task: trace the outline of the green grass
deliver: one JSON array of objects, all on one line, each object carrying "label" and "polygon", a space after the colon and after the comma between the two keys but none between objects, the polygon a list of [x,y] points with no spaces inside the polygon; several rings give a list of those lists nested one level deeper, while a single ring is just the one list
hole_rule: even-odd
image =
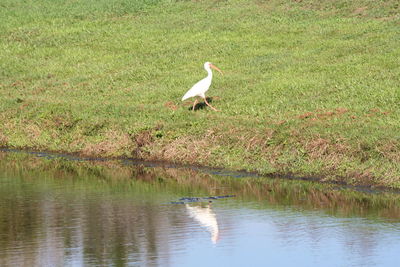
[{"label": "green grass", "polygon": [[[289,173],[351,183],[400,187],[400,114],[398,109],[400,101],[400,7],[396,0],[316,1],[246,1],[242,0],[222,1],[211,0],[197,1],[139,0],[67,1],[53,0],[25,1],[5,0],[0,3],[0,146],[72,152],[89,155],[141,157],[257,171],[264,174]],[[213,98],[212,105],[223,111],[218,113],[208,109],[189,111],[190,101],[181,103],[180,98],[198,80],[207,75],[202,68],[204,61],[211,61],[225,72],[224,77],[216,73],[208,96]]]}]

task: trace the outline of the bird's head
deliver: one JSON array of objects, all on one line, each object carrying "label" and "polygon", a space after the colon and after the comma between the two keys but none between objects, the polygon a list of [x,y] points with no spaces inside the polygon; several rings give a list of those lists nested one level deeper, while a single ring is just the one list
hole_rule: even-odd
[{"label": "bird's head", "polygon": [[204,67],[205,69],[212,68],[216,70],[221,73],[222,76],[223,74],[223,72],[217,67],[210,62],[206,62],[204,65]]}]

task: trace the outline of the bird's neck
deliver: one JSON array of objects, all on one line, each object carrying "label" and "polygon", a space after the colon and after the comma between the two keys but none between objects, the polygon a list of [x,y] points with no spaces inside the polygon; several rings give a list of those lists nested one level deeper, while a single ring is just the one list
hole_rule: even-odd
[{"label": "bird's neck", "polygon": [[206,69],[206,70],[208,74],[207,78],[210,78],[211,80],[213,73],[212,75],[212,70],[209,68]]}]

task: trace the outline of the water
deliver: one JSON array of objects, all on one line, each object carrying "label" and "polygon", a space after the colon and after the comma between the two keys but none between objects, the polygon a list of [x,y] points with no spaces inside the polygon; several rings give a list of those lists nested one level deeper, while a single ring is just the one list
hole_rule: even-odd
[{"label": "water", "polygon": [[[233,178],[185,169],[151,167],[115,161],[73,161],[63,158],[21,153],[0,152],[0,266],[313,266],[398,266],[400,246],[400,221],[399,196],[395,194],[369,195],[306,182],[249,178]],[[210,202],[208,196],[235,196],[215,199]],[[195,197],[203,198],[198,201],[190,201]]]}]

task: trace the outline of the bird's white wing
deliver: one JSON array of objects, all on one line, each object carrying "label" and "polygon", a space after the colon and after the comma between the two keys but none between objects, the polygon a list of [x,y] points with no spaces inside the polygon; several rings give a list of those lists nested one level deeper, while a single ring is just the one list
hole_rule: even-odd
[{"label": "bird's white wing", "polygon": [[211,84],[211,80],[204,78],[198,82],[189,90],[186,93],[182,98],[182,102],[183,101],[191,97],[198,96],[205,97],[204,94],[209,88]]}]

